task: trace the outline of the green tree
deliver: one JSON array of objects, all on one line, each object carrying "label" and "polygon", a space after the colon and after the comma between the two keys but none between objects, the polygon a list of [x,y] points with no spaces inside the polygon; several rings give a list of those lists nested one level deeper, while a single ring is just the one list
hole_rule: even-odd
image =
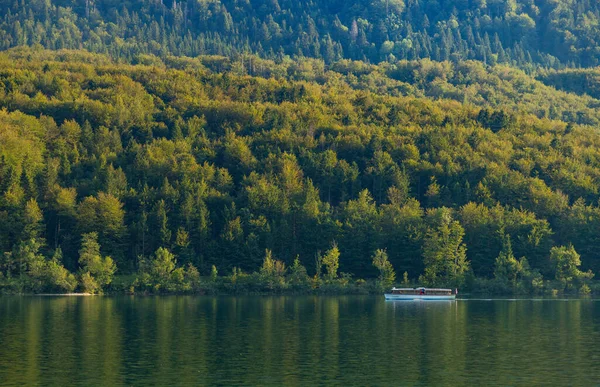
[{"label": "green tree", "polygon": [[45,283],[46,259],[41,255],[39,251],[42,245],[41,242],[35,239],[30,239],[19,243],[8,257],[8,260],[14,262],[13,267],[17,267],[18,271],[20,286],[22,290],[31,290],[35,292],[43,290]]},{"label": "green tree", "polygon": [[77,277],[62,266],[62,252],[60,248],[57,248],[54,253],[52,259],[46,262],[46,281],[47,286],[50,291],[67,292],[73,292],[78,284]]},{"label": "green tree", "polygon": [[322,258],[322,264],[326,267],[327,273],[327,279],[332,280],[338,277],[338,273],[340,252],[336,243],[333,242],[331,247],[325,254]]},{"label": "green tree", "polygon": [[586,280],[590,279],[595,275],[590,271],[584,272],[578,269],[581,263],[580,256],[572,245],[566,246],[556,246],[551,249],[550,254],[550,260],[554,266],[555,278],[562,283],[564,287],[578,284]]},{"label": "green tree", "polygon": [[170,251],[165,248],[160,247],[155,253],[153,261],[152,259],[151,267],[150,271],[154,279],[158,284],[163,285],[167,285],[171,277],[171,273],[175,270],[176,266],[176,259],[174,255]]},{"label": "green tree", "polygon": [[102,257],[100,253],[100,245],[98,242],[98,234],[94,232],[82,235],[81,249],[79,251],[79,260],[82,283],[84,291],[91,293],[101,293],[104,287],[108,285],[112,282],[113,276],[117,269],[115,264],[110,257]]},{"label": "green tree", "polygon": [[281,261],[273,259],[271,250],[267,249],[265,252],[265,256],[263,262],[260,272],[262,278],[270,289],[271,289],[285,285],[285,273],[286,271],[285,264]]},{"label": "green tree", "polygon": [[464,230],[458,221],[453,220],[449,210],[446,208],[442,208],[431,213],[438,218],[436,221],[437,225],[430,227],[425,238],[423,250],[423,256],[425,268],[425,275],[424,279],[431,284],[441,283],[459,286],[464,282],[465,276],[469,268],[469,263],[466,256],[466,247],[462,241],[464,234]]},{"label": "green tree", "polygon": [[306,268],[302,265],[298,256],[297,255],[289,269],[289,277],[288,275],[289,282],[292,286],[299,287],[306,286],[309,282],[309,277]]},{"label": "green tree", "polygon": [[126,228],[124,223],[125,215],[122,202],[117,198],[109,194],[101,192],[95,197],[91,196],[85,198],[79,205],[77,209],[77,217],[79,229],[82,233],[96,233],[100,244],[102,245],[104,251],[117,259],[120,265],[124,259],[123,242],[123,238],[126,232]]},{"label": "green tree", "polygon": [[211,282],[215,283],[218,277],[218,273],[217,269],[215,265],[212,265],[211,269],[210,278]]},{"label": "green tree", "polygon": [[396,274],[392,265],[388,260],[388,256],[386,250],[379,249],[375,251],[372,259],[373,261],[373,265],[380,271],[379,277],[379,281],[383,286],[388,287],[394,283],[396,276]]},{"label": "green tree", "polygon": [[25,210],[23,215],[24,225],[24,229],[22,235],[22,240],[37,239],[41,239],[43,236],[44,227],[43,222],[43,214],[36,200],[31,198],[25,205]]},{"label": "green tree", "polygon": [[19,269],[19,289],[22,291],[28,291],[39,292],[43,291],[54,292],[72,292],[77,285],[77,281],[74,275],[64,268],[60,262],[61,254],[58,249],[51,260],[47,260],[39,251],[42,245],[37,239],[30,239],[20,243],[10,255],[8,258],[15,261]]},{"label": "green tree", "polygon": [[156,225],[158,233],[158,241],[161,246],[170,246],[171,242],[171,236],[172,234],[168,224],[166,205],[164,200],[160,200],[156,206],[155,215]]},{"label": "green tree", "polygon": [[495,261],[494,275],[496,279],[509,282],[514,286],[516,285],[519,278],[527,274],[529,265],[524,257],[519,260],[516,259],[513,252],[510,235],[506,234],[502,234],[502,249]]},{"label": "green tree", "polygon": [[140,272],[134,283],[134,287],[155,293],[170,292],[188,292],[196,288],[200,282],[199,272],[193,265],[189,264],[185,268],[177,266],[177,259],[168,249],[160,247],[155,253],[150,261],[144,260],[141,265]]},{"label": "green tree", "polygon": [[188,232],[181,226],[177,231],[175,239],[174,247],[175,251],[183,264],[190,263],[194,260],[194,254],[191,245]]}]

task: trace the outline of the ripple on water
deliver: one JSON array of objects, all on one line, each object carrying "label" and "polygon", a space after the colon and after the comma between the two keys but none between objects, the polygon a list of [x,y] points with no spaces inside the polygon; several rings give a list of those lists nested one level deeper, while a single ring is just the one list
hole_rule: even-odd
[{"label": "ripple on water", "polygon": [[598,347],[600,310],[594,300],[560,299],[461,299],[456,302],[386,302],[380,297],[142,297],[50,298],[0,297],[0,385],[278,385],[594,385],[600,378],[600,351]]}]

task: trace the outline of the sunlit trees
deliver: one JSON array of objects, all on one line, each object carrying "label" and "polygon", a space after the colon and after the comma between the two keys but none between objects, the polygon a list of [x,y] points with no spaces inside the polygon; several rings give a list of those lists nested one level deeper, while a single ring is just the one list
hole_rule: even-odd
[{"label": "sunlit trees", "polygon": [[209,276],[211,282],[215,282],[216,281],[218,276],[218,273],[217,269],[215,265],[212,265],[210,274],[210,278]]},{"label": "sunlit trees", "polygon": [[91,293],[102,293],[104,287],[111,283],[117,268],[112,258],[100,256],[100,245],[98,242],[98,234],[94,232],[93,233],[83,234],[79,254],[80,275],[83,291]]},{"label": "sunlit trees", "polygon": [[267,249],[265,252],[265,255],[262,266],[260,269],[260,273],[262,281],[264,282],[269,289],[279,288],[285,285],[285,278],[286,268],[284,263],[279,260],[273,259],[271,250]]},{"label": "sunlit trees", "polygon": [[389,287],[395,281],[396,275],[393,267],[389,261],[388,256],[386,250],[379,249],[374,252],[373,259],[373,264],[379,271],[379,280],[381,284],[385,287]]},{"label": "sunlit trees", "polygon": [[590,271],[584,272],[579,269],[581,263],[580,256],[574,249],[573,245],[569,245],[567,246],[556,246],[551,249],[550,254],[550,260],[554,267],[555,279],[561,283],[563,287],[567,287],[580,284],[586,280],[590,279],[595,275]]},{"label": "sunlit trees", "polygon": [[[178,266],[176,256],[167,249],[161,247],[155,252],[151,258],[143,261],[140,268],[139,273],[133,285],[137,290],[154,293],[177,292],[188,292],[198,288],[200,281],[200,275],[197,269],[193,265],[189,264],[185,267]],[[215,267],[214,279],[216,280],[216,269]]]},{"label": "sunlit trees", "polygon": [[78,284],[76,276],[65,269],[62,263],[62,252],[60,248],[55,250],[51,259],[46,262],[46,272],[44,282],[49,292],[73,292],[76,288]]},{"label": "sunlit trees", "polygon": [[301,288],[306,287],[309,283],[309,277],[306,269],[302,264],[298,255],[294,260],[293,264],[289,267],[288,274],[288,278],[289,283],[292,287]]},{"label": "sunlit trees", "polygon": [[0,272],[4,272],[7,279],[12,280],[9,284],[17,291],[22,292],[56,292],[60,293],[71,292],[75,289],[78,283],[76,277],[71,273],[65,269],[60,260],[61,256],[60,250],[56,251],[52,259],[46,259],[40,252],[43,243],[33,238],[18,244],[12,252],[5,254],[0,267]]},{"label": "sunlit trees", "polygon": [[332,280],[338,277],[338,273],[340,252],[338,247],[336,243],[334,242],[329,250],[324,254],[322,258],[322,262],[325,267],[327,272],[325,277],[329,280]]},{"label": "sunlit trees", "polygon": [[467,272],[469,268],[469,263],[466,256],[466,247],[463,242],[464,230],[458,221],[453,220],[449,209],[444,208],[429,213],[433,219],[424,241],[423,252],[423,256],[425,268],[424,279],[431,284],[446,284],[459,285],[463,283]]},{"label": "sunlit trees", "polygon": [[502,249],[495,262],[494,276],[498,279],[512,282],[513,284],[516,283],[517,277],[522,270],[523,266],[514,256],[509,235],[504,235],[503,240]]},{"label": "sunlit trees", "polygon": [[525,257],[518,260],[514,257],[510,235],[507,234],[502,236],[502,249],[495,261],[494,275],[497,280],[508,282],[515,286],[520,278],[524,277],[529,275],[529,265]]},{"label": "sunlit trees", "polygon": [[[392,267],[416,282],[477,288],[488,284],[517,293],[566,281],[569,292],[588,279],[562,268],[557,281],[557,259],[550,260],[552,246],[574,246],[580,256],[582,271],[600,267],[597,231],[600,220],[600,135],[583,124],[600,123],[597,99],[563,83],[561,92],[506,64],[491,67],[472,61],[401,60],[392,64],[346,60],[331,64],[315,58],[267,60],[248,55],[240,58],[198,56],[193,58],[136,56],[135,63],[151,63],[153,67],[110,61],[107,57],[79,51],[54,52],[21,48],[0,54],[0,125],[0,218],[0,269],[6,289],[28,291],[68,291],[73,285],[69,273],[77,273],[78,290],[107,291],[130,288],[119,281],[108,285],[103,273],[112,272],[104,257],[111,256],[124,278],[139,278],[132,291],[149,292],[228,291],[333,291],[341,287],[364,293],[376,283],[392,283]],[[400,58],[416,47],[424,51],[436,46],[413,36],[395,40],[391,35],[401,24],[392,11],[384,23],[357,18],[345,19],[341,9],[336,29],[357,52],[370,47],[376,57],[380,52],[378,40]],[[442,25],[443,35],[463,33],[461,10]],[[489,52],[499,60],[505,36],[488,36],[495,48]],[[265,22],[271,41],[291,32]],[[557,74],[594,83],[593,70],[585,75]],[[332,34],[328,55],[332,58],[341,55]],[[452,56],[452,42],[448,39],[439,49]],[[521,53],[505,49],[505,61]],[[315,52],[307,40],[300,52]],[[89,244],[90,234],[96,233],[96,246]],[[320,26],[315,20],[311,34],[317,34]],[[62,258],[49,259],[58,250]]]},{"label": "sunlit trees", "polygon": [[24,240],[37,239],[43,238],[44,225],[43,224],[43,214],[36,200],[31,198],[25,205],[25,210],[23,216],[23,222],[24,224],[22,236],[21,238]]},{"label": "sunlit trees", "polygon": [[124,219],[125,213],[123,209],[123,205],[118,199],[111,195],[101,192],[95,197],[87,197],[78,206],[77,211],[78,229],[83,233],[96,233],[99,242],[103,249],[111,255],[119,258],[119,261],[123,262],[123,252],[122,239],[125,233]]}]

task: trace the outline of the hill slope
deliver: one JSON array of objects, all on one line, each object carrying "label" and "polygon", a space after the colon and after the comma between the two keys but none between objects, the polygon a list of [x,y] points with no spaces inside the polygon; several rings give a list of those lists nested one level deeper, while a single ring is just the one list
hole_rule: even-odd
[{"label": "hill slope", "polygon": [[383,60],[430,58],[437,61],[475,59],[489,64],[504,63],[527,67],[533,64],[551,67],[564,65],[593,66],[600,64],[599,34],[600,4],[591,0],[470,0],[451,1],[387,0],[261,0],[257,1],[235,0],[38,0],[24,1],[2,0],[0,4],[0,48],[39,44],[51,49],[68,48],[81,48],[131,59],[144,52],[164,56],[169,54],[193,56],[203,54],[234,55],[251,52],[270,59],[286,55],[322,58],[328,63],[344,58],[366,60],[376,63]]},{"label": "hill slope", "polygon": [[[499,252],[510,236],[515,257],[526,257],[530,267],[553,279],[556,263],[549,258],[552,246],[572,243],[581,255],[584,268],[600,269],[596,232],[600,223],[600,134],[590,128],[489,106],[485,109],[447,99],[435,101],[418,95],[432,93],[431,84],[412,80],[408,92],[391,95],[377,85],[401,81],[383,76],[378,84],[373,74],[390,74],[402,80],[402,66],[415,69],[411,74],[428,74],[413,63],[405,63],[394,69],[372,67],[359,78],[342,68],[366,64],[343,62],[323,71],[314,81],[299,79],[308,62],[288,62],[282,76],[275,77],[283,65],[255,60],[258,69],[274,77],[236,75],[236,63],[217,57],[152,59],[154,66],[117,64],[105,56],[78,51],[36,51],[21,49],[0,54],[0,145],[0,249],[7,252],[32,237],[46,240],[46,254],[61,246],[66,268],[76,270],[81,234],[97,232],[103,254],[112,256],[123,273],[138,269],[141,257],[147,257],[162,246],[176,252],[181,263],[192,263],[206,274],[213,263],[227,272],[233,266],[252,271],[262,263],[265,247],[289,265],[297,255],[313,271],[315,254],[337,241],[341,253],[340,270],[362,276],[375,276],[370,257],[376,249],[386,248],[394,268],[416,279],[427,265],[421,257],[446,230],[463,230],[467,254],[475,276],[492,278]],[[468,90],[459,67],[444,79]],[[534,89],[553,91],[521,74]],[[4,272],[13,270],[10,262],[3,262]],[[452,65],[428,63],[434,68]],[[581,97],[565,94],[575,102]]]}]

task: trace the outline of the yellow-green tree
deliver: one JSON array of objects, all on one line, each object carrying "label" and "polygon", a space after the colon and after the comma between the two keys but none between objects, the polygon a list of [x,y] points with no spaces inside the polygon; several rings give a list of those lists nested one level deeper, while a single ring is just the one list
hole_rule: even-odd
[{"label": "yellow-green tree", "polygon": [[449,209],[442,208],[435,211],[434,215],[438,224],[430,227],[425,238],[423,250],[423,256],[425,268],[425,272],[424,279],[431,284],[451,284],[457,286],[463,283],[465,275],[469,268],[469,264],[466,254],[466,247],[463,242],[464,230],[458,221],[453,220]]},{"label": "yellow-green tree", "polygon": [[388,259],[388,255],[386,251],[387,250],[379,249],[375,251],[372,259],[373,265],[378,269],[380,273],[378,278],[380,283],[384,286],[388,286],[392,284],[395,280],[396,274],[392,265]]},{"label": "yellow-green tree", "polygon": [[322,258],[322,264],[326,267],[327,273],[327,278],[330,280],[337,278],[338,274],[340,252],[337,243],[333,242],[332,246],[325,254]]},{"label": "yellow-green tree", "polygon": [[83,290],[90,293],[101,293],[104,287],[108,285],[112,282],[113,276],[116,271],[116,265],[110,257],[102,257],[100,253],[100,245],[98,242],[98,234],[95,232],[82,235],[81,249],[79,251],[79,261]]},{"label": "yellow-green tree", "polygon": [[566,287],[580,283],[591,278],[595,275],[590,271],[584,272],[579,269],[581,262],[580,256],[576,251],[573,245],[569,245],[567,246],[556,246],[551,249],[550,254],[550,260],[554,266],[555,278],[559,281]]}]

